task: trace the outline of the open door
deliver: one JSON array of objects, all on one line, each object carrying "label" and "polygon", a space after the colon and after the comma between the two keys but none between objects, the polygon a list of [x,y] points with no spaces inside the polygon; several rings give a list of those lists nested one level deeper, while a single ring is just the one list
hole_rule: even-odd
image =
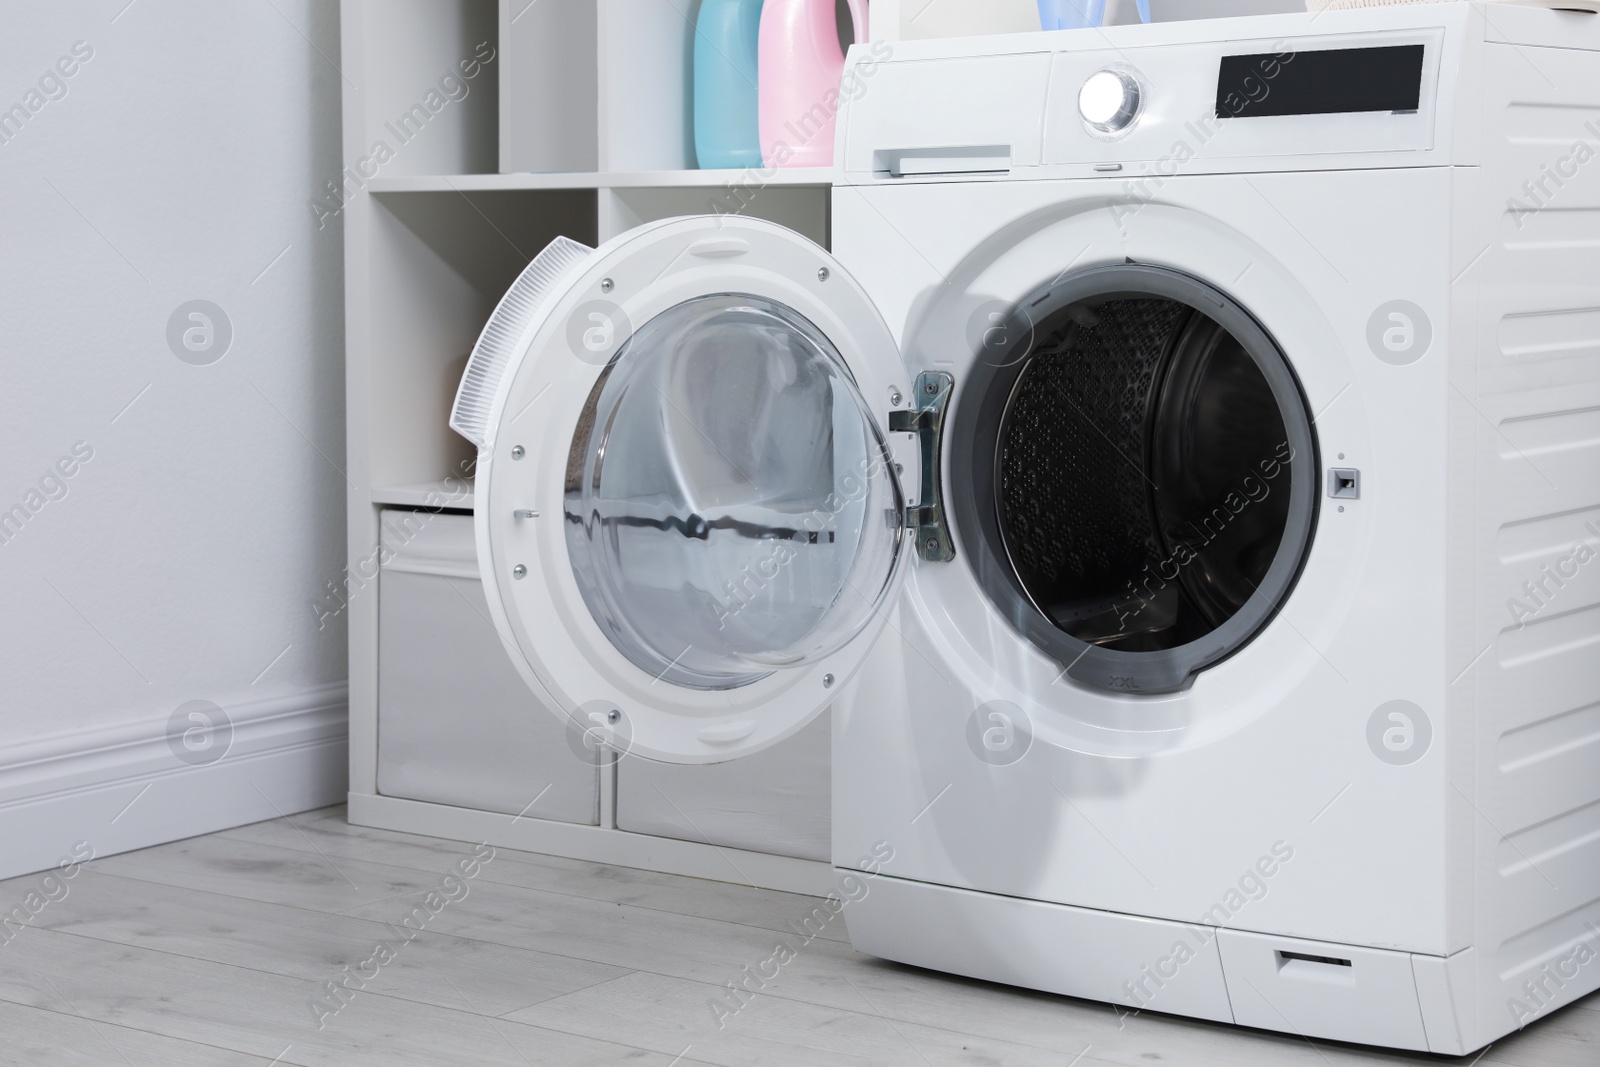
[{"label": "open door", "polygon": [[705,217],[670,220],[636,229],[596,249],[559,239],[532,262],[495,311],[477,343],[457,397],[451,425],[479,446],[475,521],[480,569],[494,622],[519,672],[548,703],[619,750],[670,762],[707,763],[735,758],[781,741],[820,713],[857,668],[885,623],[909,549],[906,499],[891,449],[888,412],[907,405],[911,390],[894,341],[868,297],[823,249],[785,228],[753,220]]}]

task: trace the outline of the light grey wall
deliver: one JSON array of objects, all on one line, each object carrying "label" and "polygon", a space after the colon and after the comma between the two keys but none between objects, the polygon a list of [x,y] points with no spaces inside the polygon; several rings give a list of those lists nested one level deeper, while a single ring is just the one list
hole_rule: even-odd
[{"label": "light grey wall", "polygon": [[[131,722],[165,721],[178,705],[198,698],[222,704],[299,691],[345,678],[345,635],[338,618],[320,629],[312,605],[343,572],[342,230],[335,224],[318,231],[307,202],[340,173],[338,5],[330,0],[96,0],[67,4],[5,0],[0,37],[0,744]],[[209,366],[183,361],[168,342],[169,320],[180,306],[197,298],[217,305],[232,325],[231,347]]]}]

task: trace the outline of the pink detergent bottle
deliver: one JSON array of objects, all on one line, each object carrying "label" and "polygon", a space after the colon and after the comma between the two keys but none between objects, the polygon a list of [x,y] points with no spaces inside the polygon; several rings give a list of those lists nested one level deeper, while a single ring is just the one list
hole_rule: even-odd
[{"label": "pink detergent bottle", "polygon": [[[835,0],[765,0],[760,21],[758,59],[760,147],[766,165],[776,167],[825,167],[833,165],[835,120],[841,103],[839,90],[845,60],[836,29]],[[855,41],[867,41],[866,0],[849,0]]]}]

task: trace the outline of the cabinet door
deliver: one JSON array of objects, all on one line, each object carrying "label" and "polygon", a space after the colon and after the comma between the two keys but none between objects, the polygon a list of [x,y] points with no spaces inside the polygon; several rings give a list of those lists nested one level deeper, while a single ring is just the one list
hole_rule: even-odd
[{"label": "cabinet door", "polygon": [[823,715],[783,741],[757,753],[715,765],[686,766],[647,760],[624,759],[616,769],[616,826],[620,830],[826,862],[831,857],[831,716]]},{"label": "cabinet door", "polygon": [[378,791],[385,796],[589,825],[599,823],[599,775],[594,756],[572,743],[560,721],[531,708],[528,690],[498,645],[479,577],[470,516],[394,510],[385,512],[381,530],[383,563],[379,578],[379,682]]}]

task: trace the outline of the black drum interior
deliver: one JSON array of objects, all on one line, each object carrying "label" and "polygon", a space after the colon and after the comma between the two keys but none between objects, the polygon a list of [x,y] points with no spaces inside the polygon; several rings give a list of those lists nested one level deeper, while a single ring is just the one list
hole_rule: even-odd
[{"label": "black drum interior", "polygon": [[1131,265],[1082,272],[1031,296],[987,342],[964,386],[952,429],[952,511],[982,585],[1010,622],[1084,684],[1125,693],[1183,689],[1199,672],[1234,653],[1260,631],[1290,592],[1309,545],[1317,504],[1317,463],[1309,413],[1287,358],[1251,315],[1211,286],[1173,270]]}]

